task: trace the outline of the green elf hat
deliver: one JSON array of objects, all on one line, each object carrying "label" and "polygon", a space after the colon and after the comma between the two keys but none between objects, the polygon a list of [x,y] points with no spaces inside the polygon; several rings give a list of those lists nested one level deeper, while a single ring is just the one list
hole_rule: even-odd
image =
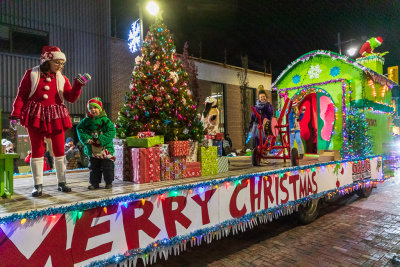
[{"label": "green elf hat", "polygon": [[89,111],[90,106],[94,106],[97,107],[100,111],[101,113],[102,111],[103,106],[102,103],[101,98],[97,97],[95,97],[91,99],[87,102],[87,107]]}]

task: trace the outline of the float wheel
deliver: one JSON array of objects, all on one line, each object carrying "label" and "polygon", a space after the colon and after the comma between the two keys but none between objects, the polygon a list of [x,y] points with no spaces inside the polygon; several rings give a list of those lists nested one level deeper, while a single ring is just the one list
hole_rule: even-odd
[{"label": "float wheel", "polygon": [[372,184],[371,186],[362,188],[357,190],[356,193],[360,198],[368,198],[372,192],[373,188]]},{"label": "float wheel", "polygon": [[300,205],[299,208],[298,213],[298,217],[301,223],[306,224],[308,224],[312,222],[318,217],[319,209],[319,200],[317,199],[313,199],[308,201],[307,202]]}]

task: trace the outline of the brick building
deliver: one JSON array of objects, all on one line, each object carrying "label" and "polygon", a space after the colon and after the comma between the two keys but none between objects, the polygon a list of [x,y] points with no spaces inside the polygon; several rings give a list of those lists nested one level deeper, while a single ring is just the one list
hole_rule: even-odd
[{"label": "brick building", "polygon": [[[238,73],[242,72],[243,68],[232,66],[210,61],[193,58],[198,69],[199,94],[202,102],[206,97],[211,95],[217,97],[220,111],[220,131],[230,134],[235,150],[243,147],[243,136],[247,134],[245,131],[250,120],[251,113],[250,106],[255,104],[256,98],[256,90],[259,85],[263,85],[268,94],[269,101],[272,101],[271,90],[271,74],[268,74],[251,70],[247,70],[248,86],[245,90],[245,96],[244,112],[240,110],[241,105],[240,82],[238,78]],[[134,61],[135,55],[130,52],[125,40],[115,38],[111,38],[111,93],[112,97],[111,102],[111,111],[109,113],[113,121],[117,119],[119,110],[124,102],[124,94],[129,91],[129,86],[134,65]],[[201,102],[199,108],[199,112],[203,111],[203,106]]]}]

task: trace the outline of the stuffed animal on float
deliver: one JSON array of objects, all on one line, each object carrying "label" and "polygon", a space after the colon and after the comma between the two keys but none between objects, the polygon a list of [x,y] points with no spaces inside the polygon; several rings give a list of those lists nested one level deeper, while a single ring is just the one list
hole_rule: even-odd
[{"label": "stuffed animal on float", "polygon": [[375,49],[380,46],[383,42],[383,39],[379,36],[377,37],[373,37],[371,38],[363,44],[359,52],[362,57],[366,57],[372,55],[378,55],[382,56],[388,53],[389,52],[379,53],[375,53],[374,50]]},{"label": "stuffed animal on float", "polygon": [[203,124],[203,126],[207,135],[215,135],[220,132],[219,131],[219,112],[218,108],[217,99],[213,97],[209,96],[208,98],[207,96],[205,103],[205,107],[201,117],[201,121]]}]

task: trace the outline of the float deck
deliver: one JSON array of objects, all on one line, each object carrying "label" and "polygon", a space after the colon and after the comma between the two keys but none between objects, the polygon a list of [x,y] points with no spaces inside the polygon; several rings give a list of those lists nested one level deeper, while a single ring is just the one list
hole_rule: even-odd
[{"label": "float deck", "polygon": [[[273,163],[264,163],[259,167],[252,167],[250,157],[236,157],[230,159],[229,172],[214,175],[156,182],[155,183],[135,184],[128,181],[115,180],[111,190],[102,189],[89,191],[87,188],[89,184],[89,175],[88,171],[75,172],[67,173],[67,179],[68,185],[74,190],[70,193],[62,193],[56,190],[56,175],[52,174],[44,176],[44,184],[42,197],[36,198],[31,197],[32,185],[32,179],[30,176],[22,178],[15,177],[14,182],[14,195],[9,199],[0,199],[0,218],[16,213],[23,213],[32,210],[43,209],[56,206],[66,206],[80,202],[84,202],[113,197],[131,193],[158,189],[173,186],[229,177],[281,169],[290,166],[290,162],[283,163],[283,161],[279,160]],[[305,157],[300,163],[302,165],[314,164],[318,162],[318,159]],[[104,183],[99,186],[105,187]]]}]

